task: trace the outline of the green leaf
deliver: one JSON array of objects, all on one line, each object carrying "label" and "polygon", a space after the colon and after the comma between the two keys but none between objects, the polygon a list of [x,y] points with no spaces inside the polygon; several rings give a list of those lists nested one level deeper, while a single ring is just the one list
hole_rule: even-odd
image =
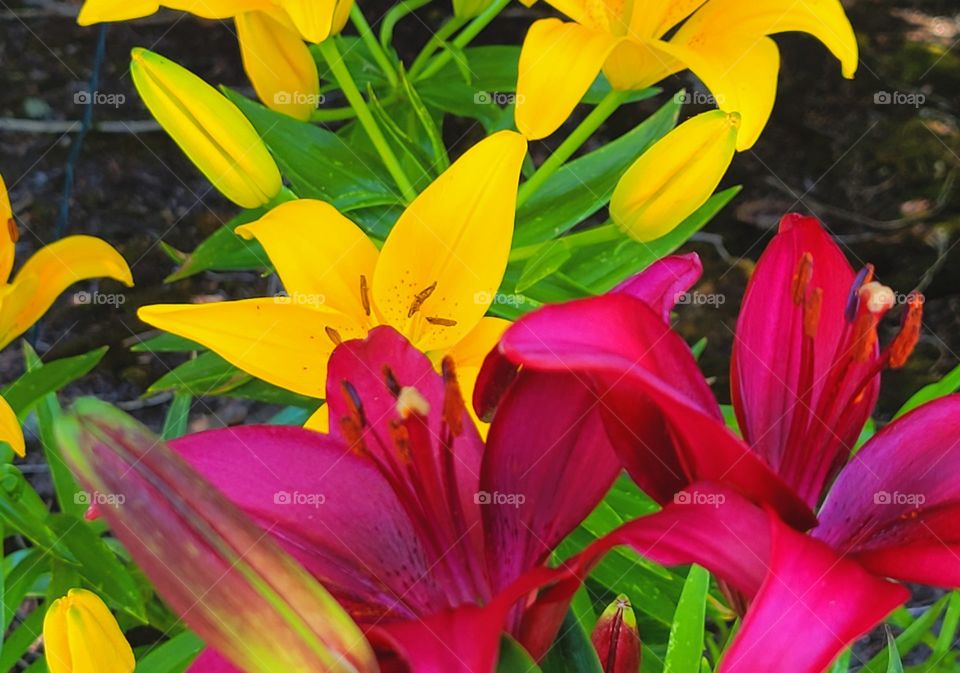
[{"label": "green leaf", "polygon": [[679,600],[672,625],[664,663],[664,673],[684,673],[688,671],[696,671],[702,658],[704,647],[704,635],[706,611],[706,599],[709,591],[710,573],[702,567],[694,565],[690,569]]},{"label": "green leaf", "polygon": [[17,562],[13,567],[4,573],[3,580],[4,585],[3,600],[3,631],[6,632],[25,598],[41,577],[49,572],[49,559],[38,549],[34,548],[28,550]]},{"label": "green leaf", "polygon": [[197,343],[179,336],[167,333],[164,333],[132,345],[130,349],[133,352],[145,352],[156,353],[179,352],[201,351],[206,349]]},{"label": "green leaf", "polygon": [[598,657],[583,626],[577,621],[572,612],[568,612],[563,621],[557,638],[542,661],[541,666],[543,670],[549,673],[603,673]]},{"label": "green leaf", "polygon": [[204,643],[195,633],[185,631],[162,644],[152,648],[149,652],[139,658],[136,668],[134,673],[181,673],[205,647]]},{"label": "green leaf", "polygon": [[251,376],[241,371],[213,352],[206,352],[180,365],[149,386],[147,393],[152,394],[169,391],[189,394],[196,397],[221,394],[251,380]]},{"label": "green leaf", "polygon": [[319,127],[270,110],[227,88],[225,93],[244,113],[262,137],[275,158],[281,171],[290,183],[292,190],[302,198],[315,198],[330,202],[343,213],[363,208],[403,203],[379,158],[349,144],[336,134]]},{"label": "green leaf", "polygon": [[184,392],[176,392],[165,419],[161,435],[166,440],[171,440],[184,436],[187,432],[189,414],[192,404],[193,397],[190,393]]},{"label": "green leaf", "polygon": [[542,247],[539,253],[530,258],[524,266],[516,283],[516,291],[521,293],[560,269],[572,256],[572,252],[564,240],[560,239]]},{"label": "green leaf", "polygon": [[888,626],[886,629],[888,659],[887,673],[903,673],[903,666],[901,658],[897,648],[896,642]]},{"label": "green leaf", "polygon": [[0,466],[0,517],[11,529],[31,540],[34,544],[59,558],[73,560],[69,552],[59,540],[57,535],[48,525],[48,511],[46,505],[33,488],[26,480],[17,467],[8,464]]},{"label": "green leaf", "polygon": [[924,387],[908,399],[906,403],[896,412],[895,419],[926,403],[953,393],[960,388],[960,364],[938,381]]},{"label": "green leaf", "polygon": [[[920,644],[925,636],[935,624],[943,612],[950,597],[946,595],[937,601],[921,616],[908,626],[895,640],[898,656],[907,654]],[[884,670],[888,670],[890,658],[888,652],[881,652],[875,656],[861,669],[862,673],[879,673]]]},{"label": "green leaf", "polygon": [[90,372],[100,361],[107,351],[106,346],[84,354],[52,361],[28,372],[7,386],[0,392],[20,419],[23,419],[36,403],[47,394],[55,392]]},{"label": "green leaf", "polygon": [[829,670],[828,673],[848,673],[852,656],[852,650],[846,649],[834,663]]},{"label": "green leaf", "polygon": [[522,646],[509,635],[504,634],[500,643],[499,656],[496,673],[542,673],[541,669]]},{"label": "green leaf", "polygon": [[0,657],[0,671],[9,671],[14,670],[18,663],[36,642],[42,631],[42,624],[46,611],[46,603],[31,612],[23,622],[18,625],[10,635],[3,641],[3,651]]},{"label": "green leaf", "polygon": [[[88,523],[81,519],[65,515],[53,515],[50,521],[51,528],[58,536],[62,544],[68,548],[79,564],[79,571],[85,581],[93,587],[97,593],[139,620],[146,623],[147,619],[144,601],[137,584],[123,564],[100,536],[95,533]],[[123,503],[115,505],[122,507]]]},{"label": "green leaf", "polygon": [[632,130],[597,150],[567,163],[552,176],[518,209],[514,246],[518,247],[554,239],[585,220],[603,207],[609,200],[619,179],[638,157],[676,125],[681,105],[672,98],[656,112]]},{"label": "green leaf", "polygon": [[247,210],[233,218],[206,239],[187,257],[176,271],[168,276],[164,282],[169,283],[184,279],[201,272],[209,270],[220,271],[247,270],[269,267],[269,258],[259,243],[255,240],[247,241],[236,234],[235,229],[240,226],[257,220],[267,212],[265,208]]},{"label": "green leaf", "polygon": [[939,660],[946,656],[950,651],[956,641],[958,629],[960,625],[960,592],[954,590],[950,595],[946,612],[944,617],[933,653],[933,658]]}]

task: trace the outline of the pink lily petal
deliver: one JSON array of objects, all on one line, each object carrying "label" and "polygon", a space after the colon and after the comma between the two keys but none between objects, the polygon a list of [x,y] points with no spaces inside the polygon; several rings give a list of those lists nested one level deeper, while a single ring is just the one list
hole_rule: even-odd
[{"label": "pink lily petal", "polygon": [[245,673],[242,670],[234,666],[225,658],[214,650],[206,648],[193,662],[187,670],[187,673]]},{"label": "pink lily petal", "polygon": [[429,552],[422,545],[419,530],[403,507],[391,485],[370,461],[350,451],[340,440],[299,428],[276,426],[244,426],[189,435],[170,444],[189,464],[276,539],[331,591],[357,620],[368,621],[383,618],[408,618],[430,606],[447,605],[447,594],[436,582],[423,580],[431,576]]},{"label": "pink lily petal", "polygon": [[960,482],[956,479],[960,466],[960,395],[951,395],[923,405],[885,427],[864,446],[838,476],[820,512],[821,523],[813,534],[836,548],[849,552],[877,574],[908,581],[946,587],[960,587]]},{"label": "pink lily petal", "polygon": [[[818,503],[824,486],[835,475],[855,442],[876,401],[880,375],[866,378],[870,366],[853,361],[845,371],[830,375],[835,359],[850,359],[850,328],[846,315],[855,273],[840,249],[816,219],[789,214],[781,221],[780,230],[761,256],[746,291],[738,322],[731,366],[732,399],[744,438],[811,507]],[[867,380],[866,388],[861,392],[859,388]],[[808,254],[808,263],[800,261]]]},{"label": "pink lily petal", "polygon": [[768,575],[752,603],[736,638],[722,659],[718,673],[782,673],[786,661],[792,673],[820,673],[851,643],[882,621],[890,612],[909,598],[909,593],[905,588],[870,574],[856,562],[839,556],[823,543],[772,520],[772,541]]},{"label": "pink lily petal", "polygon": [[747,446],[726,429],[718,407],[687,346],[646,303],[626,295],[614,294],[544,308],[521,319],[504,334],[499,350],[508,359],[531,370],[560,372],[577,378],[602,400],[608,433],[626,469],[642,489],[663,504],[690,482],[703,480],[730,483],[756,502],[773,504],[785,519],[803,530],[816,524],[811,512]]},{"label": "pink lily petal", "polygon": [[[504,588],[528,569],[544,562],[552,551],[603,499],[620,470],[620,463],[607,438],[600,412],[599,402],[590,390],[565,375],[523,372],[510,389],[491,425],[482,472],[481,497],[486,528],[488,565],[495,590]],[[544,399],[552,400],[548,408],[544,406]]]},{"label": "pink lily petal", "polygon": [[611,292],[627,294],[646,302],[655,310],[662,313],[664,321],[670,323],[670,313],[686,291],[701,277],[703,268],[699,256],[695,253],[665,257],[650,265],[647,269],[624,281]]}]

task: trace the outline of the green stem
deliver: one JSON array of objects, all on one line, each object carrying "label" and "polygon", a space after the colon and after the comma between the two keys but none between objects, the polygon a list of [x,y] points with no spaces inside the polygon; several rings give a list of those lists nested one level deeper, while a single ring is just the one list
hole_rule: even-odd
[{"label": "green stem", "polygon": [[[577,248],[585,246],[622,240],[624,236],[617,226],[612,224],[606,224],[569,235],[563,239],[570,248]],[[553,245],[557,240],[552,240],[518,247],[512,250],[509,256],[509,262],[522,261],[533,257],[541,251],[545,245]]]},{"label": "green stem", "polygon": [[408,75],[411,80],[415,80],[417,75],[427,64],[429,59],[433,54],[437,48],[444,44],[452,35],[464,25],[466,20],[459,17],[454,16],[444,23],[425,45],[410,67]]},{"label": "green stem", "polygon": [[315,110],[311,113],[310,121],[315,122],[330,122],[350,120],[356,118],[356,113],[352,107],[340,107],[338,108],[322,108]]},{"label": "green stem", "polygon": [[398,77],[393,65],[387,55],[378,41],[358,4],[354,3],[351,9],[350,16],[351,20],[358,31],[361,38],[382,70],[392,88],[398,83]]},{"label": "green stem", "polygon": [[[452,42],[455,47],[462,49],[472,41],[507,5],[511,0],[495,0],[492,4],[482,13],[472,20]],[[449,62],[453,55],[453,50],[447,49],[436,56],[420,74],[419,79],[426,79],[437,73]]]},{"label": "green stem", "polygon": [[381,158],[385,166],[402,192],[403,197],[408,203],[416,197],[416,191],[403,171],[397,158],[376,122],[366,102],[345,65],[334,40],[328,39],[319,45],[320,51],[348,101],[356,113],[357,120],[363,127]]},{"label": "green stem", "polygon": [[630,92],[613,90],[602,99],[579,125],[561,144],[520,188],[517,203],[518,207],[524,203],[542,186],[544,182],[558,170],[610,116],[627,98]]}]

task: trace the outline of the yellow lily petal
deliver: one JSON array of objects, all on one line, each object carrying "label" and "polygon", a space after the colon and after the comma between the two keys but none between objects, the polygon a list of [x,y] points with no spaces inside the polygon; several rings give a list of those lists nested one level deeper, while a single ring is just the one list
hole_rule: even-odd
[{"label": "yellow lily petal", "polygon": [[46,661],[50,673],[131,673],[136,665],[133,653],[113,615],[100,598],[91,592],[81,589],[71,589],[66,596],[53,601],[44,618],[43,630]]},{"label": "yellow lily petal", "polygon": [[282,188],[279,171],[261,139],[245,116],[225,97],[194,74],[162,56],[141,48],[132,50],[131,72],[138,91],[152,114],[193,162],[224,195],[242,207],[252,208],[267,204]]},{"label": "yellow lily petal", "polygon": [[633,6],[630,21],[630,36],[636,39],[645,39],[660,38],[668,31],[690,15],[707,0],[636,0]]},{"label": "yellow lily petal", "polygon": [[505,331],[511,325],[510,321],[493,317],[484,317],[463,339],[445,353],[453,359],[457,378],[468,410],[478,428],[485,437],[488,424],[481,421],[476,415],[473,405],[473,394],[482,364],[487,354],[494,348]]},{"label": "yellow lily petal", "polygon": [[256,11],[239,14],[235,20],[244,68],[261,101],[270,108],[306,122],[318,105],[320,82],[316,63],[309,49],[296,29],[277,18],[284,14]]},{"label": "yellow lily petal", "polygon": [[614,90],[634,90],[648,87],[679,71],[684,70],[687,66],[664,48],[665,43],[658,40],[623,40],[609,54],[603,66],[603,71]]},{"label": "yellow lily petal", "polygon": [[287,292],[295,302],[310,306],[324,305],[332,309],[354,317],[359,324],[369,324],[370,291],[379,252],[363,231],[329,204],[318,200],[300,199],[279,205],[257,221],[237,228],[236,233],[245,238],[256,238],[265,249],[282,281]]},{"label": "yellow lily petal", "polygon": [[4,441],[8,443],[14,452],[21,457],[25,457],[25,442],[20,423],[16,415],[4,398],[0,397],[0,441]]},{"label": "yellow lily petal", "polygon": [[852,78],[858,67],[858,48],[854,31],[839,0],[759,0],[748,2],[741,0],[710,0],[683,25],[671,42],[694,47],[705,36],[712,34],[720,35],[733,34],[752,40],[767,35],[795,31],[811,34],[823,43],[841,63],[843,75],[848,78]]},{"label": "yellow lily petal", "polygon": [[72,284],[81,280],[105,277],[117,280],[128,286],[133,286],[133,281],[130,270],[122,256],[112,247],[100,239],[89,236],[70,236],[40,249],[24,264],[6,289],[0,308],[0,348],[5,346],[35,323],[49,308],[57,297]]},{"label": "yellow lily petal", "polygon": [[406,335],[421,351],[444,349],[459,341],[481,320],[500,284],[505,270],[513,233],[517,190],[521,165],[526,152],[526,141],[517,132],[501,131],[480,142],[464,154],[417,197],[399,218],[383,246],[373,279],[373,303],[382,319]]},{"label": "yellow lily petal", "polygon": [[325,403],[307,419],[303,427],[307,429],[326,434],[329,434],[329,408]]},{"label": "yellow lily petal", "polygon": [[350,317],[328,309],[318,309],[295,304],[278,297],[193,305],[154,305],[141,308],[138,312],[140,319],[153,326],[197,342],[214,351],[239,369],[270,383],[301,394],[319,398],[325,395],[327,360],[338,341],[364,337],[367,330]]},{"label": "yellow lily petal", "polygon": [[611,217],[627,234],[640,241],[649,241],[665,235],[703,204],[710,196],[722,178],[733,157],[739,122],[738,115],[716,110],[701,114],[683,123],[647,150],[626,172],[615,189],[610,206]]},{"label": "yellow lily petal", "polygon": [[551,18],[537,21],[530,27],[520,53],[515,114],[516,127],[529,139],[540,139],[552,134],[564,123],[596,78],[608,56],[622,39],[608,33]]},{"label": "yellow lily petal", "polygon": [[293,23],[308,42],[319,43],[327,39],[332,33],[334,15],[337,11],[337,0],[281,0],[280,3],[290,17]]},{"label": "yellow lily petal", "polygon": [[350,13],[355,0],[337,0],[330,31],[331,35],[339,34],[343,29],[349,19]]},{"label": "yellow lily petal", "polygon": [[165,0],[161,5],[169,8],[186,12],[202,18],[213,19],[221,19],[232,18],[244,12],[263,10],[268,10],[275,7],[275,3],[268,0]]},{"label": "yellow lily petal", "polygon": [[737,150],[743,151],[752,147],[760,135],[768,120],[774,105],[780,60],[778,46],[768,37],[748,39],[743,35],[731,33],[705,35],[695,49],[666,43],[660,44],[693,71],[710,90],[719,108],[728,112],[739,112],[742,121],[737,141]]},{"label": "yellow lily petal", "polygon": [[161,4],[156,0],[87,0],[81,8],[77,19],[78,25],[85,26],[103,22],[112,22],[129,20],[148,16],[158,11]]},{"label": "yellow lily petal", "polygon": [[15,253],[15,245],[19,237],[19,231],[16,224],[6,185],[2,176],[0,176],[0,282],[6,282],[9,277],[14,263]]}]

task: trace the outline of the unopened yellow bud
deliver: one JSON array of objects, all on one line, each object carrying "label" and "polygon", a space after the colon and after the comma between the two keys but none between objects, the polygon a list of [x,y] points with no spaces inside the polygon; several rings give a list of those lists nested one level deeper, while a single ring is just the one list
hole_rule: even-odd
[{"label": "unopened yellow bud", "polygon": [[680,125],[646,151],[625,173],[615,189],[610,206],[611,219],[628,235],[641,242],[656,239],[668,233],[706,202],[717,186],[731,163],[735,151],[740,114],[715,110],[698,115]]},{"label": "unopened yellow bud", "polygon": [[157,54],[141,48],[132,50],[131,72],[137,89],[153,116],[218,190],[235,203],[245,208],[253,208],[267,204],[281,190],[282,182],[278,168],[256,131],[240,110],[219,92],[188,70]]},{"label": "unopened yellow bud", "polygon": [[354,0],[280,0],[279,4],[286,12],[305,40],[315,43],[321,43],[329,37],[340,32],[343,28],[348,18]]},{"label": "unopened yellow bud", "polygon": [[135,667],[135,661],[133,653],[111,612],[97,595],[82,589],[71,589],[67,595],[53,602],[45,616],[43,628],[46,662],[50,673],[132,673]]},{"label": "unopened yellow bud", "polygon": [[308,120],[320,99],[320,84],[316,62],[297,29],[291,24],[285,13],[255,11],[238,15],[235,21],[245,69],[261,101],[271,109],[304,121]]}]

